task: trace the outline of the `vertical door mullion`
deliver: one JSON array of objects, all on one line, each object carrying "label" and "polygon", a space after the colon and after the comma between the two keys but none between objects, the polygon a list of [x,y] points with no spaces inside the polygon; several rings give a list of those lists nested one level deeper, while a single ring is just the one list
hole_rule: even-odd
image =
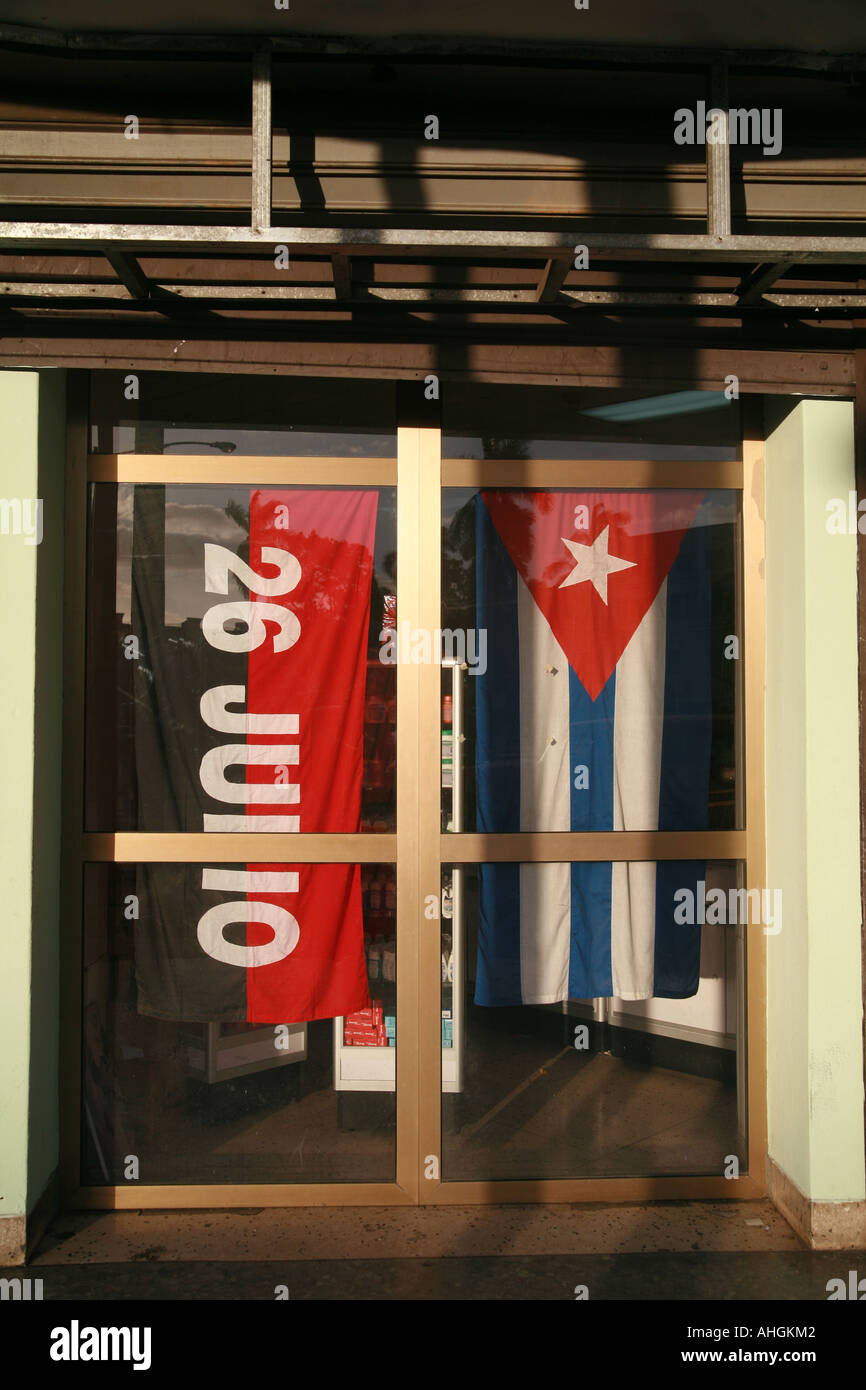
[{"label": "vertical door mullion", "polygon": [[399,636],[405,625],[415,628],[420,620],[421,557],[420,432],[415,428],[397,426],[397,621],[398,643],[397,686],[397,1030],[396,1080],[397,1112],[397,1183],[415,1202],[419,1198],[420,1172],[418,1099],[419,1095],[419,924],[423,916],[418,863],[419,841],[419,667],[399,658],[405,655]]},{"label": "vertical door mullion", "polygon": [[[418,665],[420,684],[418,784],[419,788],[419,913],[418,917],[420,985],[419,1011],[420,1059],[419,1118],[421,1202],[433,1200],[441,1179],[441,867],[441,669],[435,642],[441,619],[441,433],[439,428],[425,427],[418,429],[420,531],[419,535],[420,593],[418,625],[429,637],[433,661]],[[435,916],[426,905],[436,902]]]},{"label": "vertical door mullion", "polygon": [[[764,470],[763,445],[756,420],[749,423],[743,444],[744,482],[742,497],[744,622],[742,647],[745,655],[744,705],[745,709],[745,778],[746,888],[766,888],[764,781],[765,603],[764,582]],[[749,1176],[763,1185],[767,1139],[766,1094],[766,937],[760,924],[745,927],[748,1108]]]}]

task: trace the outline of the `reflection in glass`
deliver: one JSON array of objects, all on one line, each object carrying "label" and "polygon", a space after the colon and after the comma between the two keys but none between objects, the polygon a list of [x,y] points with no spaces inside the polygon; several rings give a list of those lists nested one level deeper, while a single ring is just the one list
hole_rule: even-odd
[{"label": "reflection in glass", "polygon": [[122,1184],[129,1154],[138,1160],[137,1180],[146,1184],[262,1183],[393,1181],[395,1174],[396,980],[396,903],[394,865],[90,865],[85,872],[82,1176],[85,1184]]},{"label": "reflection in glass", "polygon": [[[442,978],[443,1176],[445,1181],[723,1174],[731,1154],[746,1172],[743,1003],[743,944],[745,931],[761,929],[739,891],[742,869],[735,863],[638,863],[449,865],[443,869],[443,891],[452,901],[442,925]],[[630,902],[621,892],[633,876],[637,893]]]},{"label": "reflection in glass", "polygon": [[723,391],[686,391],[648,394],[632,390],[528,386],[516,391],[509,386],[473,383],[451,383],[443,401],[443,451],[445,458],[502,459],[632,459],[698,461],[734,459],[739,456],[741,433],[739,400],[730,400]]},{"label": "reflection in glass", "polygon": [[393,381],[303,377],[274,377],[234,373],[217,375],[182,372],[148,372],[146,392],[131,400],[120,387],[116,372],[91,372],[90,447],[93,453],[110,454],[136,453],[219,457],[222,453],[243,456],[344,457],[350,469],[354,458],[391,458],[396,457],[395,389]]}]

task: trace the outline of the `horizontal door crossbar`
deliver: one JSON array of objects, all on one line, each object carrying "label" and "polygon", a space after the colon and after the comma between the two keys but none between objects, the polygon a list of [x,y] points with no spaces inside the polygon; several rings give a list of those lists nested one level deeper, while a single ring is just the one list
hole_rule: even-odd
[{"label": "horizontal door crossbar", "polygon": [[695,831],[525,832],[506,834],[474,833],[444,833],[439,843],[442,863],[522,862],[609,862],[695,859],[738,860],[746,857],[746,831]]}]

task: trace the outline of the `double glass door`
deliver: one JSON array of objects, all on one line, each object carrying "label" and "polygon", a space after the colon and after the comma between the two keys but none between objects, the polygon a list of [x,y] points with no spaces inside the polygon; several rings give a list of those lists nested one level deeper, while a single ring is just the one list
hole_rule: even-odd
[{"label": "double glass door", "polygon": [[762,855],[759,756],[760,504],[756,445],[735,459],[700,461],[456,457],[437,427],[398,426],[396,456],[177,453],[95,452],[73,456],[69,539],[82,558],[70,581],[82,639],[69,671],[81,756],[72,755],[66,884],[83,911],[68,948],[66,1190],[80,1205],[145,1206],[596,1199],[606,1195],[748,1195],[762,1147],[760,1028],[763,926],[748,916]]}]

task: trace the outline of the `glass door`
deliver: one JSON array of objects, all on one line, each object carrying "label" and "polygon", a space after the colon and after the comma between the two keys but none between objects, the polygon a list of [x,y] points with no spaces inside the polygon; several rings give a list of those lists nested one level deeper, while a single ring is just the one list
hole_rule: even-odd
[{"label": "glass door", "polygon": [[438,941],[425,940],[425,983],[432,997],[423,1045],[428,1201],[562,1200],[621,1195],[749,1195],[762,1191],[762,984],[764,936],[773,931],[773,902],[763,890],[760,457],[750,441],[730,459],[443,458],[441,471],[438,624],[442,668],[429,683],[423,735],[437,761],[434,794],[422,804],[424,870],[437,878],[442,903]]},{"label": "glass door", "polygon": [[193,438],[194,453],[173,454],[164,430],[155,453],[80,453],[72,459],[70,532],[82,541],[83,564],[73,596],[80,616],[80,664],[70,675],[79,700],[69,722],[82,730],[67,762],[80,792],[67,849],[67,885],[83,902],[79,934],[67,947],[67,975],[78,975],[65,1005],[81,1042],[67,1062],[66,1187],[77,1205],[138,1206],[406,1202],[417,1196],[413,1022],[417,1015],[417,964],[413,950],[417,820],[411,754],[398,765],[397,749],[418,740],[412,670],[383,658],[383,640],[398,618],[397,556],[403,553],[406,523],[399,515],[397,457],[331,456],[240,455],[216,460]]}]

